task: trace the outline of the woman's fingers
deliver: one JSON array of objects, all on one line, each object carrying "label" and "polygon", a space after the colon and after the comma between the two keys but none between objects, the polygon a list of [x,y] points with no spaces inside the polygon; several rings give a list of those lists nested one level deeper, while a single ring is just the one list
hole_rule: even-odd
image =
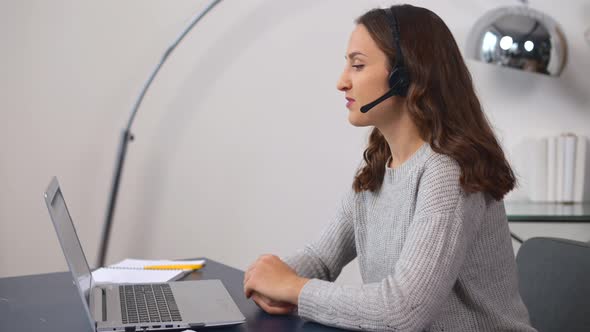
[{"label": "woman's fingers", "polygon": [[253,301],[262,309],[269,314],[273,314],[277,315],[282,314],[286,314],[291,313],[295,306],[288,304],[279,304],[273,305],[272,302],[277,303],[256,293],[255,292],[252,296]]},{"label": "woman's fingers", "polygon": [[250,281],[252,274],[252,272],[256,265],[256,262],[255,262],[249,266],[244,275],[244,279],[243,283],[244,285],[244,293],[247,298],[250,298],[252,290],[252,287],[249,287]]},{"label": "woman's fingers", "polygon": [[286,303],[272,300],[272,299],[263,295],[259,293],[255,292],[252,296],[253,298],[256,297],[257,299],[262,301],[269,306],[278,307],[289,307],[293,305]]},{"label": "woman's fingers", "polygon": [[[273,255],[262,255],[248,268],[244,275],[244,293],[247,298],[250,298],[253,292],[261,294],[271,299],[286,303],[296,303],[297,301],[295,293],[296,289],[292,286],[299,281],[295,271],[279,258]],[[266,302],[267,306],[271,303]]]},{"label": "woman's fingers", "polygon": [[244,278],[243,283],[246,284],[250,278],[251,274],[249,271],[246,271],[244,275]]},{"label": "woman's fingers", "polygon": [[246,298],[250,298],[254,290],[252,286],[250,281],[248,281],[244,283],[244,293],[246,297]]},{"label": "woman's fingers", "polygon": [[254,268],[256,264],[257,263],[252,263],[246,270],[244,276],[244,282],[246,282],[250,277],[251,276],[251,272]]}]

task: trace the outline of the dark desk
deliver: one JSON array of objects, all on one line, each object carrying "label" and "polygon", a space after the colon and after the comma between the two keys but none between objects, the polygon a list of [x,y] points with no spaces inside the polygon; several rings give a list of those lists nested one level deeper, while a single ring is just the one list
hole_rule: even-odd
[{"label": "dark desk", "polygon": [[[5,332],[27,331],[68,332],[88,332],[92,331],[85,318],[81,301],[72,282],[72,275],[68,272],[55,273],[5,278],[0,278],[0,331]],[[286,331],[343,331],[310,322],[305,322],[295,315],[279,316],[268,315],[260,309],[243,295],[243,271],[230,267],[208,259],[207,264],[201,271],[194,272],[182,280],[220,279],[224,284],[246,318],[246,322],[240,325],[228,327],[206,328],[200,330],[221,332],[254,331],[271,331],[275,332]]]}]

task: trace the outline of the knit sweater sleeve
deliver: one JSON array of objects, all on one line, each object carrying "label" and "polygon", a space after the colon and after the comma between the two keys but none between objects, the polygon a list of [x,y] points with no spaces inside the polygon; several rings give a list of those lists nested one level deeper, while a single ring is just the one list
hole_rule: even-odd
[{"label": "knit sweater sleeve", "polygon": [[477,219],[481,219],[483,197],[481,193],[467,195],[463,193],[459,185],[459,167],[442,167],[431,172],[425,171],[422,177],[416,199],[416,209],[400,257],[395,266],[394,272],[379,282],[365,284],[358,286],[346,286],[315,279],[309,280],[300,293],[298,312],[301,317],[328,325],[352,329],[358,329],[374,331],[420,331],[428,327],[436,317],[450,293],[465,259],[467,248],[472,241],[477,227]]},{"label": "knit sweater sleeve", "polygon": [[356,257],[354,230],[352,223],[352,206],[354,203],[354,192],[350,191],[343,198],[335,216],[323,231],[317,241],[309,244],[293,255],[282,259],[296,271],[298,275],[308,278],[316,278],[322,280],[335,281],[343,267]]}]

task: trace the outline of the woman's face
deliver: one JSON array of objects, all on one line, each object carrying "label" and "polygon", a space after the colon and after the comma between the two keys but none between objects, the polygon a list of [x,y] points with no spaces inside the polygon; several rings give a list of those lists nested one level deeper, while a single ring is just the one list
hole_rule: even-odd
[{"label": "woman's face", "polygon": [[364,114],[359,111],[361,107],[377,99],[389,90],[388,82],[389,66],[386,54],[378,48],[378,47],[363,24],[357,24],[350,37],[345,57],[346,63],[344,70],[337,83],[337,90],[345,92],[346,106],[349,110],[349,122],[355,126],[378,126],[391,120],[392,112],[396,98],[389,98],[376,106]]}]

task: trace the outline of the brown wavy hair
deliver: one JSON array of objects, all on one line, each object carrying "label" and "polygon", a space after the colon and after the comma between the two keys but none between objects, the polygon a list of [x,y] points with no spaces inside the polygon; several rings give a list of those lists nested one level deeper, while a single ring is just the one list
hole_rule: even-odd
[{"label": "brown wavy hair", "polygon": [[[498,201],[514,188],[516,180],[513,172],[483,111],[474,89],[472,79],[452,34],[441,18],[429,10],[409,5],[397,5],[391,7],[399,25],[400,45],[411,83],[404,101],[410,116],[418,129],[422,139],[430,144],[433,151],[447,155],[457,161],[461,169],[460,184],[465,193],[486,192]],[[374,128],[369,137],[368,146],[363,154],[364,162],[358,170],[353,181],[353,189],[357,192],[368,190],[374,192],[380,188],[384,179],[385,164],[391,153],[385,139],[378,129]],[[355,23],[362,24],[366,28],[378,46],[387,56],[391,65],[396,62],[396,54],[392,32],[384,9],[373,9],[358,18]]]}]

